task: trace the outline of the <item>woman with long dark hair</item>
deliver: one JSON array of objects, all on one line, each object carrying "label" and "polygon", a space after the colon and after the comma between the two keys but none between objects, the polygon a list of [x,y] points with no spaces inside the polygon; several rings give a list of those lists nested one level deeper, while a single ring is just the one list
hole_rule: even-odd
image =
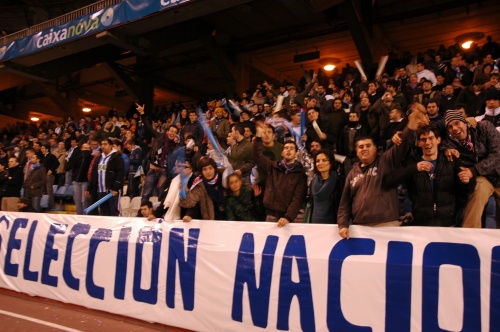
[{"label": "woman with long dark hair", "polygon": [[338,206],[336,206],[336,201],[334,198],[336,192],[338,178],[336,173],[334,156],[327,150],[320,150],[314,157],[315,175],[311,181],[310,190],[312,205],[311,223],[335,223]]}]

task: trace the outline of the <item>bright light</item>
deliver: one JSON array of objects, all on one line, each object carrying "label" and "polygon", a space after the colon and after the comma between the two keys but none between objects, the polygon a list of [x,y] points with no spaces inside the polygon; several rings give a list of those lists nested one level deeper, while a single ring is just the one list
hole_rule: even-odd
[{"label": "bright light", "polygon": [[86,112],[90,112],[91,110],[91,108],[85,107],[81,109],[83,110],[81,111]]},{"label": "bright light", "polygon": [[467,41],[463,43],[462,44],[462,48],[467,49],[469,49],[471,45],[473,42],[474,41]]},{"label": "bright light", "polygon": [[328,64],[324,66],[324,70],[327,71],[332,71],[335,67],[335,65],[329,64]]},{"label": "bright light", "polygon": [[39,118],[37,117],[32,117],[30,118],[32,122],[33,120],[34,122],[39,121]]}]

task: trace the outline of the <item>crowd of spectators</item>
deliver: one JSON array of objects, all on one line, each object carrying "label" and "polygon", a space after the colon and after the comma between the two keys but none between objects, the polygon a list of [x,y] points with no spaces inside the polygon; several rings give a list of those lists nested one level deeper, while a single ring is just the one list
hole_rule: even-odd
[{"label": "crowd of spectators", "polygon": [[[457,45],[427,51],[419,55],[404,54],[401,58],[391,52],[382,76],[369,80],[349,64],[330,73],[320,69],[306,73],[296,84],[263,82],[237,96],[218,96],[196,104],[179,103],[151,109],[137,103],[121,114],[113,109],[106,115],[93,117],[87,114],[81,119],[68,118],[65,122],[18,123],[3,128],[0,146],[0,193],[3,211],[47,211],[54,208],[54,187],[71,187],[78,215],[93,203],[111,193],[112,197],[92,212],[108,216],[120,216],[119,196],[142,197],[141,215],[148,218],[237,220],[274,221],[281,227],[300,218],[313,223],[339,223],[342,237],[349,237],[348,224],[442,226],[497,227],[500,191],[500,48],[489,36],[482,48],[475,45],[465,54]],[[153,206],[149,201],[152,196],[159,196],[159,202]],[[46,195],[47,203],[40,204]]]}]

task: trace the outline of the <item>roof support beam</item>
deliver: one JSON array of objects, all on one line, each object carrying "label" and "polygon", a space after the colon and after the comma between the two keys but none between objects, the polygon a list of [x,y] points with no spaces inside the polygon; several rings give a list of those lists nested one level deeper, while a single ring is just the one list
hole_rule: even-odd
[{"label": "roof support beam", "polygon": [[227,81],[227,89],[229,94],[233,94],[236,90],[236,80],[234,74],[236,71],[236,67],[233,62],[220,46],[218,46],[215,40],[211,35],[205,34],[200,39],[203,45],[210,56],[214,62],[218,67]]},{"label": "roof support beam", "polygon": [[115,33],[112,33],[108,31],[104,31],[97,34],[96,38],[123,49],[128,51],[132,51],[134,53],[139,56],[149,56],[148,52],[137,46],[128,38],[124,36],[119,36]]},{"label": "roof support beam", "polygon": [[0,65],[0,72],[4,71],[16,74],[33,80],[47,82],[45,81],[49,81],[43,74],[43,73],[33,69],[11,62],[5,62],[1,64]]},{"label": "roof support beam", "polygon": [[[369,40],[371,27],[366,25],[360,11],[355,3],[355,0],[347,0],[340,5],[341,15],[345,18],[362,62],[367,76],[373,66],[373,60],[374,58],[372,48],[371,50]],[[360,0],[362,6],[371,6],[371,0]]]},{"label": "roof support beam", "polygon": [[48,84],[35,81],[32,83],[39,88],[43,93],[46,96],[62,111],[65,113],[69,113],[70,111],[70,106],[68,102],[64,97],[59,94],[54,86]]},{"label": "roof support beam", "polygon": [[138,87],[136,83],[114,62],[107,61],[103,63],[103,64],[119,85],[123,87],[127,93],[131,96],[132,99],[136,100],[140,99],[137,97],[140,95]]},{"label": "roof support beam", "polygon": [[116,107],[117,109],[124,110],[128,110],[130,106],[130,103],[120,101],[115,98],[109,97],[94,93],[84,89],[76,90],[75,92],[79,98],[93,103],[106,106],[110,108]]}]

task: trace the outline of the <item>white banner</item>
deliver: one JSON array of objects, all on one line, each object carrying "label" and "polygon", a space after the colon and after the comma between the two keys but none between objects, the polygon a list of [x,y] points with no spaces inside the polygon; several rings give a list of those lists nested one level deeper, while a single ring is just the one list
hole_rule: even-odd
[{"label": "white banner", "polygon": [[201,221],[163,223],[152,223],[140,218],[107,218],[88,216],[12,213],[0,213],[0,287],[149,321],[199,331],[260,331],[264,330],[317,331],[495,331],[500,329],[500,232],[495,230],[408,227],[386,228],[352,227],[350,240],[340,240],[336,225],[292,224],[280,229],[274,223]]}]

